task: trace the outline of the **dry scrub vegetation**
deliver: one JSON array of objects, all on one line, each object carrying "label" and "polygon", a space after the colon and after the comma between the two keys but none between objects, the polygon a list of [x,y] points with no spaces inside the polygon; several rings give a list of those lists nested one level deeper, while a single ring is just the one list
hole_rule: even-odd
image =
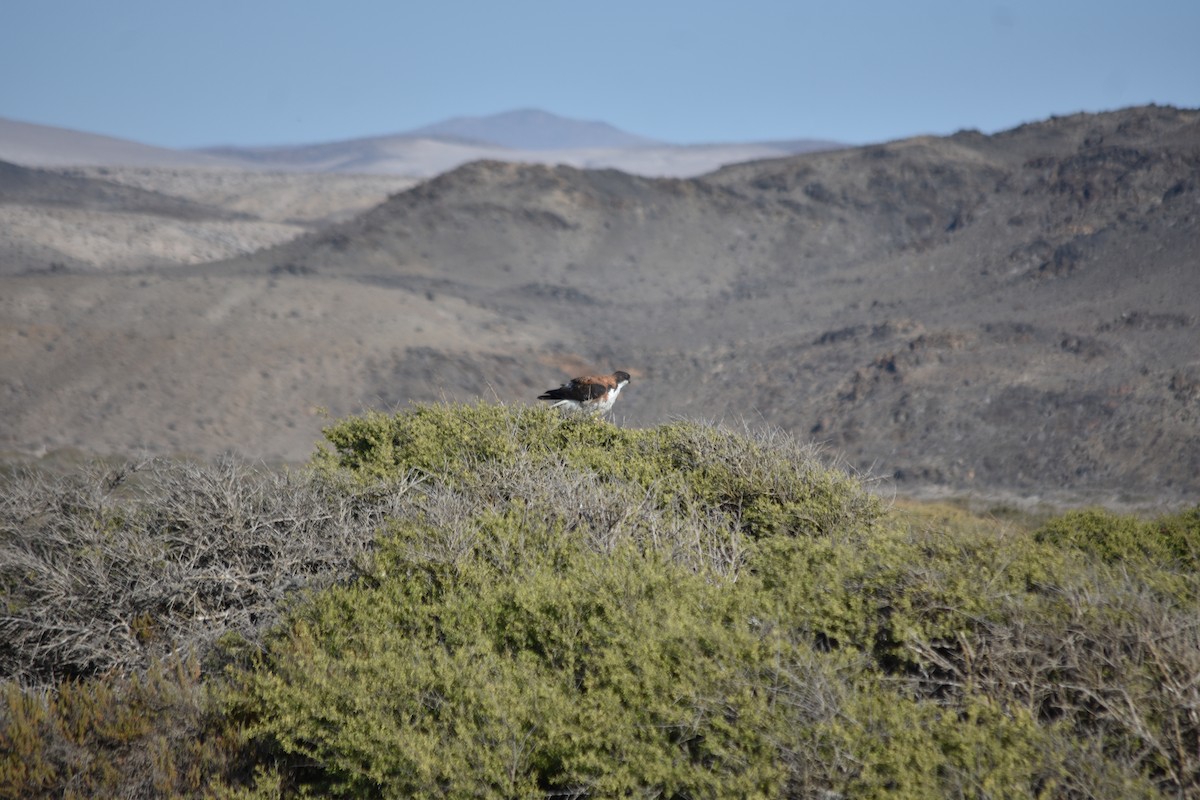
[{"label": "dry scrub vegetation", "polygon": [[553,797],[1200,797],[1200,509],[1150,521],[1095,511],[1067,514],[1035,527],[980,518],[941,505],[885,509],[854,478],[823,464],[811,448],[782,435],[680,422],[642,430],[484,403],[348,418],[327,429],[328,444],[303,474],[278,474],[233,463],[159,463],[52,478],[28,474],[8,482],[0,508],[0,795],[159,797]]},{"label": "dry scrub vegetation", "polygon": [[28,473],[10,482],[0,500],[4,539],[0,542],[0,569],[4,582],[4,615],[0,620],[0,667],[6,677],[33,683],[115,672],[138,672],[164,656],[204,654],[223,636],[234,633],[252,639],[275,620],[288,597],[299,590],[319,588],[352,574],[383,520],[398,511],[407,486],[398,482],[385,493],[349,490],[307,477],[254,469],[226,459],[212,464],[160,461],[109,468],[99,466],[64,478]]}]

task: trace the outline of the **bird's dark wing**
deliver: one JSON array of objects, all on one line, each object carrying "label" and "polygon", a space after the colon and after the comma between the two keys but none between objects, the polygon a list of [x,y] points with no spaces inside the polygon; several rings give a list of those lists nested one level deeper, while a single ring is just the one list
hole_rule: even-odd
[{"label": "bird's dark wing", "polygon": [[550,390],[539,396],[538,399],[547,400],[573,400],[579,402],[593,400],[602,396],[608,391],[609,387],[599,382],[587,378],[583,379],[575,379],[556,389]]}]

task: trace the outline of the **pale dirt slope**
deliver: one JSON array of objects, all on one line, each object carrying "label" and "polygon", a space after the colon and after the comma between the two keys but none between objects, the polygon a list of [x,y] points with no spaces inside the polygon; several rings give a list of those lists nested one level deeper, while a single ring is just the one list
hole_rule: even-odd
[{"label": "pale dirt slope", "polygon": [[178,168],[80,168],[52,171],[32,169],[0,162],[0,273],[57,270],[115,271],[222,260],[281,243],[317,227],[349,218],[383,201],[389,194],[411,187],[416,180],[398,177],[271,173],[224,169]]}]

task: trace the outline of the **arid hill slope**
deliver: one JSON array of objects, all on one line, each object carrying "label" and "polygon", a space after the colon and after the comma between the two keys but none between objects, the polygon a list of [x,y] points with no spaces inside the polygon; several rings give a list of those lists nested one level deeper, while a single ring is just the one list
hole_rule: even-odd
[{"label": "arid hill slope", "polygon": [[[581,368],[625,368],[636,376],[616,415],[631,425],[682,415],[773,424],[822,440],[857,465],[894,480],[901,492],[943,491],[1140,502],[1195,500],[1200,486],[1200,112],[1158,107],[1051,119],[990,137],[971,132],[738,165],[692,180],[654,180],[608,171],[482,162],[468,165],[398,195],[360,217],[233,261],[156,274],[145,288],[130,281],[121,294],[169,310],[202,281],[216,304],[235,287],[259,307],[233,304],[209,348],[201,337],[138,355],[138,368],[193,350],[213,375],[195,384],[197,395],[228,405],[234,382],[255,401],[221,407],[221,436],[195,424],[191,410],[176,419],[170,446],[207,452],[232,447],[263,455],[302,458],[314,436],[313,423],[271,433],[272,448],[260,449],[261,407],[308,401],[340,411],[424,399],[489,396],[523,402]],[[26,388],[7,397],[5,443],[28,450],[55,390],[51,356],[19,362]],[[42,290],[54,310],[39,321],[71,319],[69,296],[86,292],[72,275],[27,287],[8,296]],[[43,445],[120,446],[113,413],[96,412],[81,435]],[[309,345],[339,363],[337,370],[311,369],[285,386],[255,375],[295,372],[299,352]],[[282,336],[283,319],[262,312],[282,296],[304,305],[303,323]],[[142,420],[174,413],[149,389]],[[74,425],[68,403],[53,418],[68,429]],[[194,291],[189,314],[207,314]],[[160,448],[162,436],[144,436],[144,447]]]},{"label": "arid hill slope", "polygon": [[14,274],[43,271],[124,271],[141,267],[200,263],[250,252],[294,238],[305,231],[351,217],[375,205],[390,193],[412,186],[415,180],[397,177],[267,173],[232,169],[175,168],[78,168],[59,170],[34,169],[0,161],[0,273]]}]

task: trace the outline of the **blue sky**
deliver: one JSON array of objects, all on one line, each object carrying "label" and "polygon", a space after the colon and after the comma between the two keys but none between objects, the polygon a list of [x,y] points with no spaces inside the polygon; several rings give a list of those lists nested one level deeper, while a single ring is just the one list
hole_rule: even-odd
[{"label": "blue sky", "polygon": [[1111,109],[1150,102],[1200,108],[1200,0],[1009,0],[997,3],[956,0],[781,2],[510,0],[503,2],[364,0],[5,0],[0,10],[0,116],[176,147],[303,143],[398,132],[451,117],[534,107],[575,118],[602,120],[634,133],[677,143],[817,138],[863,143],[972,127],[991,132],[1055,114]]}]

